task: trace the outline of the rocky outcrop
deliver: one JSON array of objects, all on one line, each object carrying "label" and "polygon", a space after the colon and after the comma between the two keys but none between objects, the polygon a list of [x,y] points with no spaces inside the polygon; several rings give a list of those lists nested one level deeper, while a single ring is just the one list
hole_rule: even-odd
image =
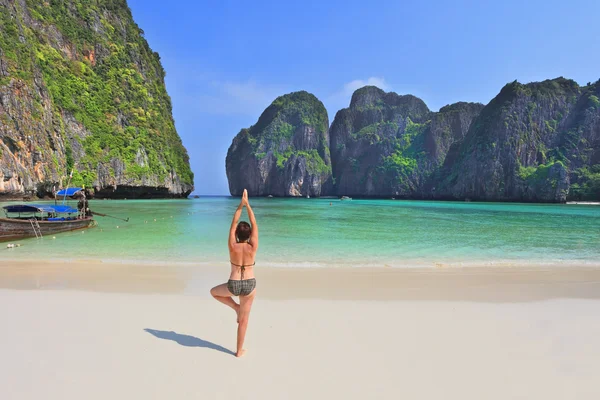
[{"label": "rocky outcrop", "polygon": [[23,0],[0,0],[0,198],[14,198],[26,195],[45,196],[51,188],[66,185],[70,173],[74,170],[71,185],[84,185],[95,190],[101,197],[185,197],[193,190],[193,179],[187,153],[175,129],[171,111],[171,103],[164,84],[164,73],[158,55],[151,50],[133,19],[125,0],[98,0],[92,7],[80,0],[65,2],[31,2]]},{"label": "rocky outcrop", "polygon": [[364,87],[354,93],[349,108],[338,111],[330,130],[334,184],[334,194],[339,195],[381,197],[428,198],[430,194],[432,176],[443,163],[450,146],[464,138],[472,121],[482,109],[484,105],[472,103],[458,103],[442,108],[439,113],[431,112],[422,100],[410,95],[401,96],[394,93],[387,93],[375,87]]},{"label": "rocky outcrop", "polygon": [[[281,106],[270,106],[263,114],[256,125],[239,133],[229,150],[227,161],[227,171],[232,194],[239,194],[246,186],[256,195],[298,196],[307,194],[367,197],[389,197],[423,199],[548,202],[563,202],[567,200],[600,200],[600,81],[581,87],[572,80],[558,78],[524,85],[516,82],[506,85],[488,105],[460,102],[443,107],[437,112],[431,112],[422,100],[410,95],[402,96],[373,87],[363,87],[354,93],[349,107],[338,111],[329,131],[321,142],[315,140],[306,124],[301,127],[296,122],[285,125],[280,117]],[[311,149],[322,157],[324,174],[307,174],[307,158],[301,159],[299,149]],[[329,178],[329,164],[332,172]]]},{"label": "rocky outcrop", "polygon": [[509,201],[562,202],[570,199],[600,199],[600,114],[600,105],[598,101],[600,82],[581,88],[574,81],[561,78],[523,85],[517,82],[506,85],[501,91],[483,110],[472,126],[464,140],[456,147],[454,156],[447,159],[436,192],[436,197],[458,199]]},{"label": "rocky outcrop", "polygon": [[251,196],[320,196],[331,180],[331,164],[330,160],[327,111],[322,103],[312,94],[302,91],[288,94],[277,98],[262,114],[255,125],[247,129],[242,129],[234,139],[227,153],[226,169],[231,195],[241,195],[245,187]]}]

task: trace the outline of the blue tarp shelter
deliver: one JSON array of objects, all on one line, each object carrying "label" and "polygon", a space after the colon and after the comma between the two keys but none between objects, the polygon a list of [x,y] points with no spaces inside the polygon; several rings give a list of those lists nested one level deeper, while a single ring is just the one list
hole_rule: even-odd
[{"label": "blue tarp shelter", "polygon": [[55,194],[58,196],[73,196],[77,193],[83,189],[81,188],[68,188],[59,191]]},{"label": "blue tarp shelter", "polygon": [[76,213],[79,211],[72,207],[65,205],[48,205],[26,204],[21,204],[17,205],[11,205],[2,207],[8,212],[13,213],[33,213],[37,212],[54,213]]}]

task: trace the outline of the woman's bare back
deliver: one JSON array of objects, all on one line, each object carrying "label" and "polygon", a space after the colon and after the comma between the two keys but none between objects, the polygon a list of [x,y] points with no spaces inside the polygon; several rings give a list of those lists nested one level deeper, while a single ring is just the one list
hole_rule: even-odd
[{"label": "woman's bare back", "polygon": [[250,279],[254,278],[253,268],[255,261],[256,249],[248,242],[240,242],[242,243],[237,243],[230,247],[230,258],[231,270],[229,279],[234,280],[238,280],[242,279],[242,269],[243,271],[243,279]]}]

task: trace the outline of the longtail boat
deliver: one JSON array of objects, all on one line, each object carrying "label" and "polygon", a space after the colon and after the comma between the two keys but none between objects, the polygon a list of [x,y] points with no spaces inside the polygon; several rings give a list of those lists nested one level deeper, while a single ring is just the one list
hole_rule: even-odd
[{"label": "longtail boat", "polygon": [[87,206],[87,201],[81,188],[70,188],[56,193],[57,196],[71,197],[77,195],[83,196],[78,205],[77,209],[67,205],[31,204],[22,204],[3,206],[5,217],[0,219],[0,242],[10,240],[32,237],[40,238],[46,235],[88,228],[96,225],[96,221],[92,218],[92,214]]}]

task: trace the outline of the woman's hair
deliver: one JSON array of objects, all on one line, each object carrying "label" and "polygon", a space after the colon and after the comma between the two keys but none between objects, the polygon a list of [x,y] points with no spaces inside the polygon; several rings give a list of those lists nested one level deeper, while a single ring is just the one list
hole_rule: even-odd
[{"label": "woman's hair", "polygon": [[251,236],[252,230],[251,226],[246,222],[242,221],[238,223],[236,230],[236,236],[239,242],[243,242],[248,240]]}]

